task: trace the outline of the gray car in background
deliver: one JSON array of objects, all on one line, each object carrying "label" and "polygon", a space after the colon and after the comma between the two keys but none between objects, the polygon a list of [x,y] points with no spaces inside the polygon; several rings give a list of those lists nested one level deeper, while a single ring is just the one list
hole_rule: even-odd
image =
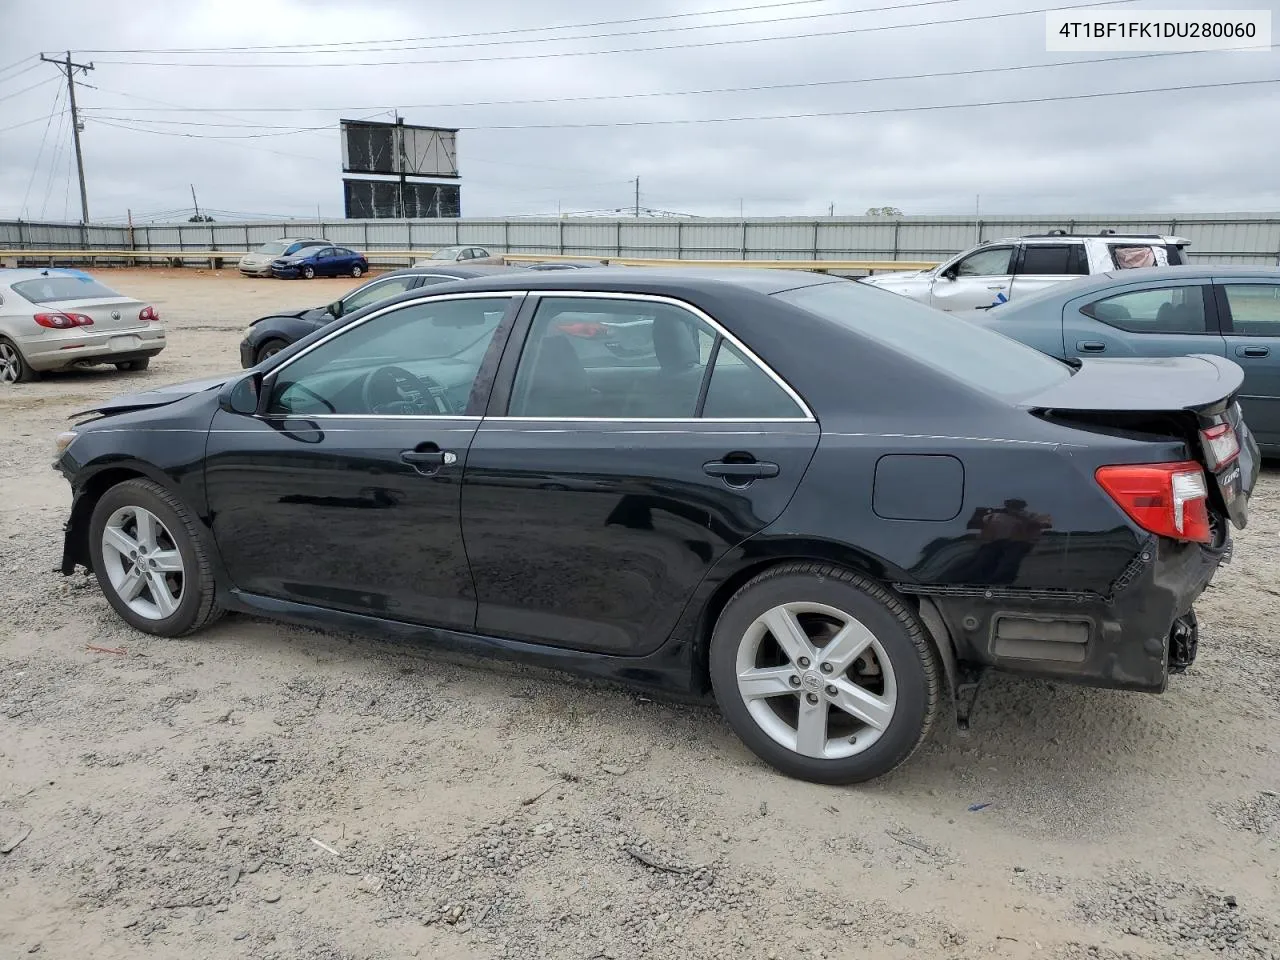
[{"label": "gray car in background", "polygon": [[328,245],[328,241],[309,238],[282,238],[264,244],[255,251],[246,254],[238,261],[238,269],[242,275],[272,277],[271,264],[275,259],[290,256],[305,248]]},{"label": "gray car in background", "polygon": [[1198,265],[1117,271],[1051,288],[1032,296],[988,309],[967,312],[964,318],[1062,359],[1157,357],[1209,354],[1228,358],[1243,367],[1245,378],[1240,400],[1245,419],[1265,454],[1280,457],[1280,268]]}]

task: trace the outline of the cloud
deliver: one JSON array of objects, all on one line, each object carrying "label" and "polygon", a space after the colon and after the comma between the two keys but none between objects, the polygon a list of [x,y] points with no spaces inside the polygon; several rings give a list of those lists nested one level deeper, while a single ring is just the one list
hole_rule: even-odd
[{"label": "cloud", "polygon": [[[622,6],[575,0],[487,0],[482,4],[364,3],[289,0],[186,4],[133,0],[128,17],[91,0],[64,0],[50,17],[47,3],[7,0],[0,66],[43,50],[298,44],[395,37],[437,38],[388,46],[475,43],[468,47],[362,52],[344,48],[312,54],[85,53],[97,65],[80,91],[90,208],[94,217],[148,216],[190,207],[190,185],[214,214],[341,215],[338,117],[402,112],[409,122],[458,127],[464,214],[477,217],[630,208],[637,175],[644,207],[701,215],[808,215],[890,204],[917,214],[971,213],[977,199],[989,214],[1256,211],[1280,208],[1274,163],[1280,84],[949,110],[908,110],[923,105],[1038,98],[1280,77],[1275,53],[1215,53],[945,77],[845,84],[827,81],[1057,63],[1114,54],[1047,54],[1041,13],[961,24],[940,21],[1030,8],[1013,0],[956,0],[893,12],[813,16],[888,4],[889,0],[817,0],[755,12],[585,28],[575,34],[666,31],[620,37],[514,44],[557,33],[494,33],[543,26],[685,13],[677,0]],[[0,132],[0,217],[77,218],[78,202],[65,117]],[[427,109],[407,105],[590,96],[799,83],[816,85],[750,92]],[[888,110],[862,115],[727,123],[540,129],[491,129],[511,125],[608,123]],[[55,82],[0,101],[0,129],[49,114],[61,85]],[[822,32],[825,36],[622,54],[573,56],[577,51],[684,44]],[[553,54],[482,62],[324,67],[321,63],[384,60],[454,60]],[[0,99],[55,73],[50,65],[16,77],[0,72]],[[914,29],[842,34],[835,31],[928,22]],[[275,105],[326,108],[306,113],[259,112]],[[261,61],[307,63],[307,68],[250,68]],[[293,134],[249,125],[323,128]],[[679,29],[727,20],[739,24],[710,30]],[[741,6],[728,0],[702,0],[703,9]],[[166,106],[216,108],[219,112],[148,109]],[[119,61],[172,60],[176,65],[144,66]],[[1162,0],[1160,9],[1196,4]]]}]

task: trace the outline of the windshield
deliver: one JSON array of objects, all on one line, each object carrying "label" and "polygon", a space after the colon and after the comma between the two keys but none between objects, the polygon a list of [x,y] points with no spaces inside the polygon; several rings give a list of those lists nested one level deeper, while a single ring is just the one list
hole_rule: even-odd
[{"label": "windshield", "polygon": [[287,243],[280,241],[273,241],[262,245],[257,251],[259,254],[275,256],[284,252],[287,247]]},{"label": "windshield", "polygon": [[459,254],[464,248],[460,246],[453,246],[440,249],[434,252],[428,259],[437,260],[455,260]]},{"label": "windshield", "polygon": [[121,295],[88,276],[56,275],[49,275],[12,284],[13,291],[32,303],[39,304],[73,300],[100,298],[117,298]]},{"label": "windshield", "polygon": [[808,286],[776,294],[777,298],[897,350],[989,394],[1008,399],[1028,396],[1070,377],[1071,369],[1061,362],[1002,335],[898,295],[844,280],[832,283]]}]

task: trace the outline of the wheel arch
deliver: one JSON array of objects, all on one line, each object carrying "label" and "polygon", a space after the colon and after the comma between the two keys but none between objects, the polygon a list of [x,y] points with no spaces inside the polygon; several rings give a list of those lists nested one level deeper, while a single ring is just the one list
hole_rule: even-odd
[{"label": "wheel arch", "polygon": [[161,471],[141,462],[128,461],[105,464],[90,473],[77,485],[70,515],[65,528],[62,573],[68,576],[78,564],[89,570],[93,570],[88,538],[91,516],[101,497],[110,489],[130,479],[147,479],[171,489],[173,481]]},{"label": "wheel arch", "polygon": [[878,558],[856,549],[822,540],[799,539],[771,546],[768,556],[748,557],[714,585],[697,607],[689,633],[692,637],[692,687],[702,693],[711,689],[708,656],[713,632],[723,609],[742,586],[766,570],[788,563],[811,563],[837,566],[875,581],[880,587],[889,592],[919,619],[943,666],[948,694],[954,692],[957,674],[955,645],[944,620],[930,599],[903,594],[893,589],[892,582],[903,577]]}]

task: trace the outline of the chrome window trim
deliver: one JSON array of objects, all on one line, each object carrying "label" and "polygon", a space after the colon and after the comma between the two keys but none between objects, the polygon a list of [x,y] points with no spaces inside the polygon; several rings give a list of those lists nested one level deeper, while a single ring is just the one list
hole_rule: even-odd
[{"label": "chrome window trim", "polygon": [[803,416],[787,418],[717,418],[695,417],[680,418],[612,417],[486,417],[489,421],[543,421],[632,422],[816,422],[816,418],[807,404],[789,384],[766,364],[748,347],[713,318],[696,306],[680,299],[665,295],[606,291],[602,292],[586,291],[535,290],[528,293],[542,299],[561,298],[622,300],[661,303],[689,312],[738,349],[746,359],[784,390],[802,412]]},{"label": "chrome window trim", "polygon": [[[310,414],[305,419],[361,419],[466,420],[504,422],[658,423],[816,423],[817,419],[808,405],[792,387],[740,340],[713,318],[697,307],[685,301],[666,295],[607,291],[503,289],[499,290],[430,294],[382,307],[356,322],[331,332],[269,372],[264,380],[264,388],[274,384],[282,371],[314,350],[347,332],[386,314],[426,302],[466,299],[489,299],[537,296],[540,300],[547,298],[610,299],[660,303],[682,309],[692,314],[737,348],[746,359],[782,388],[802,412],[803,416],[787,418],[719,418],[697,417],[676,418],[614,417],[515,417],[507,416],[465,417],[453,415]],[[298,414],[260,414],[263,419],[291,418],[302,419]]]}]

